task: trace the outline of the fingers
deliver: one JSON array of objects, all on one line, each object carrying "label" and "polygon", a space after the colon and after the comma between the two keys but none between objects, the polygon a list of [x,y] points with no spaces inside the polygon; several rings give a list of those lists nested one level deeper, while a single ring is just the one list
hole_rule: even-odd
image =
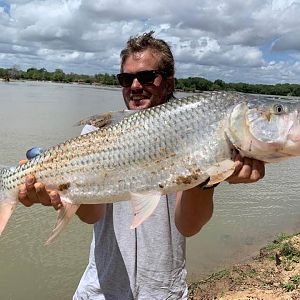
[{"label": "fingers", "polygon": [[20,166],[26,163],[28,160],[24,159],[22,160],[20,160],[19,163]]},{"label": "fingers", "polygon": [[258,160],[253,160],[252,163],[252,170],[251,179],[255,182],[261,179],[265,176],[265,167],[264,163]]},{"label": "fingers", "polygon": [[247,158],[242,158],[238,155],[236,158],[235,163],[236,165],[234,173],[227,180],[228,182],[232,184],[245,183],[252,183],[257,181],[263,178],[265,174],[265,168],[264,163],[258,160]]},{"label": "fingers", "polygon": [[[39,203],[45,206],[53,206],[57,210],[62,207],[62,202],[59,195],[58,191],[48,190],[47,192],[45,185],[40,182],[36,182],[35,176],[29,175],[25,179],[25,184],[23,184],[19,187],[18,196],[19,200],[24,206],[29,207],[35,203]],[[20,166],[28,162],[28,160],[24,159],[19,161]]]},{"label": "fingers", "polygon": [[24,206],[29,207],[35,203],[39,203],[46,206],[53,206],[56,210],[62,207],[62,203],[58,191],[50,190],[46,190],[45,185],[40,182],[36,182],[35,176],[29,175],[25,179],[25,184],[20,185],[18,196],[19,200]]},{"label": "fingers", "polygon": [[51,204],[55,209],[56,210],[60,209],[62,207],[62,203],[58,192],[56,191],[51,191],[50,190],[49,195],[51,202]]},{"label": "fingers", "polygon": [[51,200],[49,194],[46,189],[44,184],[40,182],[38,182],[34,184],[35,193],[39,203],[43,204],[41,205],[50,206],[51,204]]},{"label": "fingers", "polygon": [[36,182],[35,177],[31,175],[28,175],[25,179],[25,184],[27,192],[27,198],[33,203],[38,203],[40,202],[36,193],[35,186],[34,186]]},{"label": "fingers", "polygon": [[237,175],[241,170],[244,164],[244,160],[241,156],[240,154],[237,154],[234,159],[235,163],[235,169],[233,174],[231,175]]},{"label": "fingers", "polygon": [[252,172],[252,160],[248,158],[244,158],[244,163],[241,169],[238,174],[239,178],[243,181],[251,178]]},{"label": "fingers", "polygon": [[27,197],[27,193],[26,186],[27,185],[23,184],[19,187],[18,198],[19,200],[24,206],[29,207],[33,205],[34,203]]}]

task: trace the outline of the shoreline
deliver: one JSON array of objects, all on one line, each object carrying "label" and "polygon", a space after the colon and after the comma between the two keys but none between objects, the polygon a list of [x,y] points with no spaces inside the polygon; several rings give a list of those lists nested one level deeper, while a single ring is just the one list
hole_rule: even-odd
[{"label": "shoreline", "polygon": [[212,299],[224,300],[292,300],[300,299],[300,275],[300,233],[296,233],[292,235],[281,235],[274,239],[271,243],[260,249],[259,253],[246,262],[241,264],[237,264],[212,274],[204,280],[189,282],[189,300],[214,300]]}]

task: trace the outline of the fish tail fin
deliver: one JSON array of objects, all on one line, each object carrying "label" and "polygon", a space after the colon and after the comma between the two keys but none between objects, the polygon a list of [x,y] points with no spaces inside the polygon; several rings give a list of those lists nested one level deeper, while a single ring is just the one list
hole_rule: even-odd
[{"label": "fish tail fin", "polygon": [[0,191],[0,237],[4,230],[16,206],[16,202],[11,201],[3,200],[3,196],[4,192],[2,191]]},{"label": "fish tail fin", "polygon": [[76,212],[79,207],[79,205],[70,203],[68,200],[68,202],[62,201],[63,205],[62,206],[58,211],[58,214],[55,226],[50,235],[50,236],[46,242],[45,245],[49,245],[53,243],[68,224],[73,216],[74,216]]},{"label": "fish tail fin", "polygon": [[13,192],[9,192],[5,191],[6,189],[5,180],[4,180],[6,175],[10,172],[10,169],[1,165],[0,168],[0,237],[4,230],[17,204],[16,196]]}]

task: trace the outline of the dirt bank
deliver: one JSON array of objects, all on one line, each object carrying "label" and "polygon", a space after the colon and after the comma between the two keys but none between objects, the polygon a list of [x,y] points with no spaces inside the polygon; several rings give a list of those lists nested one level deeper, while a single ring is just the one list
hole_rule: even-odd
[{"label": "dirt bank", "polygon": [[246,264],[236,265],[228,269],[213,274],[206,279],[198,282],[191,283],[189,286],[189,299],[194,300],[210,300],[214,299],[221,300],[282,300],[300,300],[300,273],[300,233],[290,236],[281,235],[277,238],[269,245],[261,249],[259,255]]}]

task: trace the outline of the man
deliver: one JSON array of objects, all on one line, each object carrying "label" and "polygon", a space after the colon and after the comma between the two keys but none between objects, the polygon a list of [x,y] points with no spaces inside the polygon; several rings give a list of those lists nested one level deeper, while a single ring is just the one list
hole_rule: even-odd
[{"label": "man", "polygon": [[[164,195],[155,211],[144,223],[134,230],[129,230],[132,219],[131,204],[127,201],[110,204],[88,205],[81,205],[77,212],[78,218],[87,223],[95,223],[89,263],[74,295],[73,299],[125,299],[187,299],[187,292],[185,261],[185,236],[191,236],[197,233],[202,227],[211,218],[213,210],[213,188],[195,187],[189,190],[169,195]],[[143,109],[155,106],[169,101],[173,97],[174,87],[174,59],[169,47],[163,40],[154,38],[152,32],[128,39],[127,46],[121,53],[121,73],[117,76],[122,87],[124,101],[129,109]],[[34,203],[40,203],[53,206],[57,209],[61,204],[58,192],[53,190],[48,194],[43,184],[35,181],[34,177],[28,177],[26,184],[20,187],[19,198],[23,205],[30,206]],[[247,159],[243,160],[238,156],[236,160],[236,168],[235,173],[228,181],[232,183],[249,182],[255,182],[264,176],[264,164],[258,161]],[[83,133],[96,129],[91,127],[84,127]]]}]

